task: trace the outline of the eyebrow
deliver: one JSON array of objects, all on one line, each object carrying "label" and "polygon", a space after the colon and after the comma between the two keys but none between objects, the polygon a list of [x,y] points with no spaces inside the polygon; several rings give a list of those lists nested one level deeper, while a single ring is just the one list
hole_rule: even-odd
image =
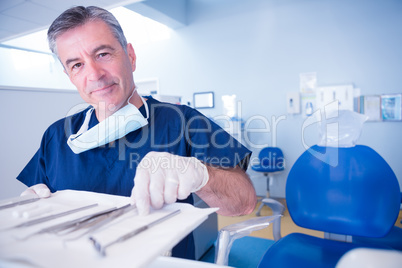
[{"label": "eyebrow", "polygon": [[[114,51],[115,51],[115,48],[111,47],[113,46],[107,45],[101,45],[99,46],[94,48],[91,52],[92,55],[97,53],[99,51],[104,49],[108,49]],[[79,61],[80,58],[76,57],[78,58],[74,58],[68,59],[66,60],[65,65],[68,67],[71,62]]]}]

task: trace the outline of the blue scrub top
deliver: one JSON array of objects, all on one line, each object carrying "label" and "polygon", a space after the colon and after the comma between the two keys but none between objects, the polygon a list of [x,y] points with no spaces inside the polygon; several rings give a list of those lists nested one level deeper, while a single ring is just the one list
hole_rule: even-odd
[{"label": "blue scrub top", "polygon": [[[73,153],[67,144],[67,138],[72,134],[77,133],[84,120],[87,109],[74,115],[60,120],[51,125],[45,132],[39,149],[17,178],[19,180],[28,186],[40,183],[46,184],[52,192],[67,189],[81,190],[125,196],[130,196],[137,165],[146,154],[151,151],[167,152],[182,156],[193,156],[204,162],[214,166],[225,167],[234,167],[240,163],[246,169],[248,158],[251,152],[220,127],[197,111],[187,106],[162,103],[148,96],[147,102],[149,110],[148,125],[130,133],[115,142],[77,154]],[[89,123],[90,128],[99,123],[94,112]],[[140,109],[142,114],[146,116],[144,105]]]},{"label": "blue scrub top", "polygon": [[[184,105],[177,105],[159,102],[151,97],[147,97],[149,112],[148,125],[141,128],[112,143],[77,154],[73,153],[67,144],[67,138],[72,134],[76,134],[83,123],[88,108],[83,111],[54,123],[45,132],[39,149],[17,178],[26,185],[30,186],[40,183],[46,184],[52,192],[68,189],[89,191],[124,196],[130,196],[134,183],[134,179],[137,165],[146,154],[151,151],[167,152],[182,156],[194,157],[213,166],[224,167],[234,167],[239,164],[246,170],[251,152],[216,124],[204,116],[196,110]],[[90,128],[99,123],[94,112],[89,123]],[[146,113],[143,105],[139,110],[145,117]],[[191,194],[190,197],[182,202],[193,203]]]}]

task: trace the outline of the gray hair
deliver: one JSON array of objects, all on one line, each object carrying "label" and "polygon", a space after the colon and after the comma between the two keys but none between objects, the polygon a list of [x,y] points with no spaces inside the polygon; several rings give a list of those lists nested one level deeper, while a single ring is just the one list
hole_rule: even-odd
[{"label": "gray hair", "polygon": [[127,42],[122,29],[119,23],[115,17],[108,11],[104,9],[97,7],[93,6],[85,7],[81,6],[77,6],[69,9],[65,11],[58,17],[54,21],[49,28],[47,35],[49,46],[51,51],[58,56],[58,53],[56,43],[56,39],[62,34],[72,29],[85,24],[85,23],[97,20],[101,20],[107,24],[115,37],[119,42],[126,52]]}]

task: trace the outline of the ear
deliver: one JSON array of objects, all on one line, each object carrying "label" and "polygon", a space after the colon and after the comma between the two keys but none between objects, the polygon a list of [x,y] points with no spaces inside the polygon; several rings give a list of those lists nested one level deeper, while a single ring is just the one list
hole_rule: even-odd
[{"label": "ear", "polygon": [[127,46],[127,53],[130,60],[130,63],[132,67],[132,68],[133,73],[136,69],[136,57],[133,47],[131,43],[128,43]]}]

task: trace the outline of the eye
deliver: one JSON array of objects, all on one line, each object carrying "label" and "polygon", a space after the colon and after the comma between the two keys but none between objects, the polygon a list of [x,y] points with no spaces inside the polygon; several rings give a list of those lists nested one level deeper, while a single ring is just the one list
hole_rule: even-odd
[{"label": "eye", "polygon": [[101,59],[102,58],[108,58],[110,55],[110,53],[106,52],[102,52],[104,53],[99,53],[97,57]]},{"label": "eye", "polygon": [[77,63],[72,66],[72,70],[79,69],[82,65],[82,63]]}]

